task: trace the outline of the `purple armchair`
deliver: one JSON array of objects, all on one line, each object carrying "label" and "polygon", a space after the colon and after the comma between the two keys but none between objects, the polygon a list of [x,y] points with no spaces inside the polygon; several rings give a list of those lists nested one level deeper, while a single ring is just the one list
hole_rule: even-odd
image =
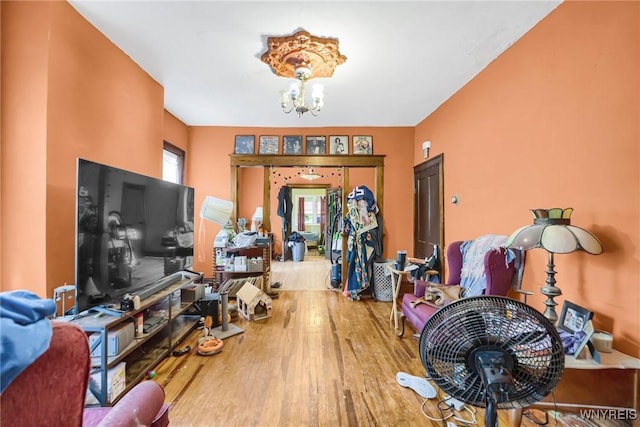
[{"label": "purple armchair", "polygon": [[89,378],[90,362],[88,340],[84,331],[71,323],[52,321],[52,336],[49,348],[34,362],[18,375],[0,396],[0,419],[3,425],[38,426],[95,426],[124,427],[145,426],[164,427],[169,424],[168,407],[164,402],[164,389],[154,381],[145,381],[135,386],[112,407],[85,408],[84,403]]},{"label": "purple armchair", "polygon": [[[504,247],[498,249],[488,249],[483,256],[474,258],[475,262],[482,262],[486,279],[486,287],[483,293],[487,295],[507,296],[509,289],[519,290],[524,264],[524,251],[512,249],[515,258],[508,263],[505,258],[506,252]],[[414,283],[414,290],[412,294],[407,293],[403,295],[401,306],[401,315],[402,325],[398,335],[400,337],[404,335],[405,319],[413,326],[417,333],[421,332],[427,321],[439,308],[425,303],[416,304],[415,301],[424,296],[429,282],[417,280]],[[463,269],[463,254],[461,250],[464,241],[457,241],[450,244],[447,249],[448,280],[445,285],[461,285],[463,270],[468,271],[468,269]]]}]

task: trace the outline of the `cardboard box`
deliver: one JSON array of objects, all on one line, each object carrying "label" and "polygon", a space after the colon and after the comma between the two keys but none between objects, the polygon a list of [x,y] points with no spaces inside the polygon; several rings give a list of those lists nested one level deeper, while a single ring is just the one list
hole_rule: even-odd
[{"label": "cardboard box", "polygon": [[[107,356],[116,356],[126,348],[134,339],[134,326],[133,322],[124,322],[107,331]],[[91,357],[98,357],[102,356],[102,344],[100,341],[101,337],[101,333],[92,333],[89,337],[89,342],[90,348],[96,343],[98,343],[96,348],[91,353]]]},{"label": "cardboard box", "polygon": [[[114,401],[124,390],[126,386],[126,362],[121,362],[107,371],[107,402],[110,403]],[[91,374],[85,402],[86,405],[99,404],[99,402],[96,396],[101,396],[102,390],[102,384],[101,371],[97,370]]]},{"label": "cardboard box", "polygon": [[195,283],[184,287],[181,291],[181,300],[184,302],[192,302],[201,300],[204,296],[204,283]]}]

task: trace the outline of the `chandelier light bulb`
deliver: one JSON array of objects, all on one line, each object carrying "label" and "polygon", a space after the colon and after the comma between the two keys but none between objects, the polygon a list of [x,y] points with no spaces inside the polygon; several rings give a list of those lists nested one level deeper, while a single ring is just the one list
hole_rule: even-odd
[{"label": "chandelier light bulb", "polygon": [[292,100],[294,100],[298,97],[301,92],[301,85],[297,82],[292,82],[290,85],[289,90],[289,94]]},{"label": "chandelier light bulb", "polygon": [[281,90],[280,93],[280,102],[282,107],[285,108],[287,105],[289,101],[289,95],[287,91],[283,90]]},{"label": "chandelier light bulb", "polygon": [[312,94],[312,98],[315,100],[322,100],[324,96],[323,89],[324,91],[324,86],[321,84],[315,84],[311,87],[313,87]]}]

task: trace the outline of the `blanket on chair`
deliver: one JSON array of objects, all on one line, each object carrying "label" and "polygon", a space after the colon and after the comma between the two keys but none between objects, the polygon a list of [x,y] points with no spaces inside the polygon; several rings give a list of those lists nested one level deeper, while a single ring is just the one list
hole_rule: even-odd
[{"label": "blanket on chair", "polygon": [[46,351],[49,346],[52,334],[52,328],[48,317],[54,314],[56,310],[55,302],[51,299],[42,299],[30,291],[21,290],[0,293],[0,361],[0,378],[1,392],[27,367]]},{"label": "blanket on chair", "polygon": [[[506,244],[507,236],[488,234],[466,242],[461,245],[460,249],[463,255],[463,260],[460,283],[463,289],[462,296],[467,297],[482,295],[486,288],[486,278],[484,264],[484,257],[487,252],[491,250],[496,250]],[[508,250],[505,257],[505,263],[508,264],[515,256],[512,251]]]}]

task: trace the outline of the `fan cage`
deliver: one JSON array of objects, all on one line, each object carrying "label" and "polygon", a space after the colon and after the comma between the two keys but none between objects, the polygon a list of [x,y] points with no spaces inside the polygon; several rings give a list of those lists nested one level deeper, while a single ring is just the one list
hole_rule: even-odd
[{"label": "fan cage", "polygon": [[508,355],[513,361],[513,367],[510,371],[513,378],[514,387],[505,400],[497,402],[497,410],[524,407],[543,399],[554,389],[562,374],[564,367],[564,351],[555,326],[538,311],[520,302],[506,297],[480,296],[457,300],[437,311],[427,322],[421,333],[419,344],[421,360],[428,374],[442,390],[457,399],[478,407],[486,407],[486,391],[470,353],[481,346],[498,350]]}]

